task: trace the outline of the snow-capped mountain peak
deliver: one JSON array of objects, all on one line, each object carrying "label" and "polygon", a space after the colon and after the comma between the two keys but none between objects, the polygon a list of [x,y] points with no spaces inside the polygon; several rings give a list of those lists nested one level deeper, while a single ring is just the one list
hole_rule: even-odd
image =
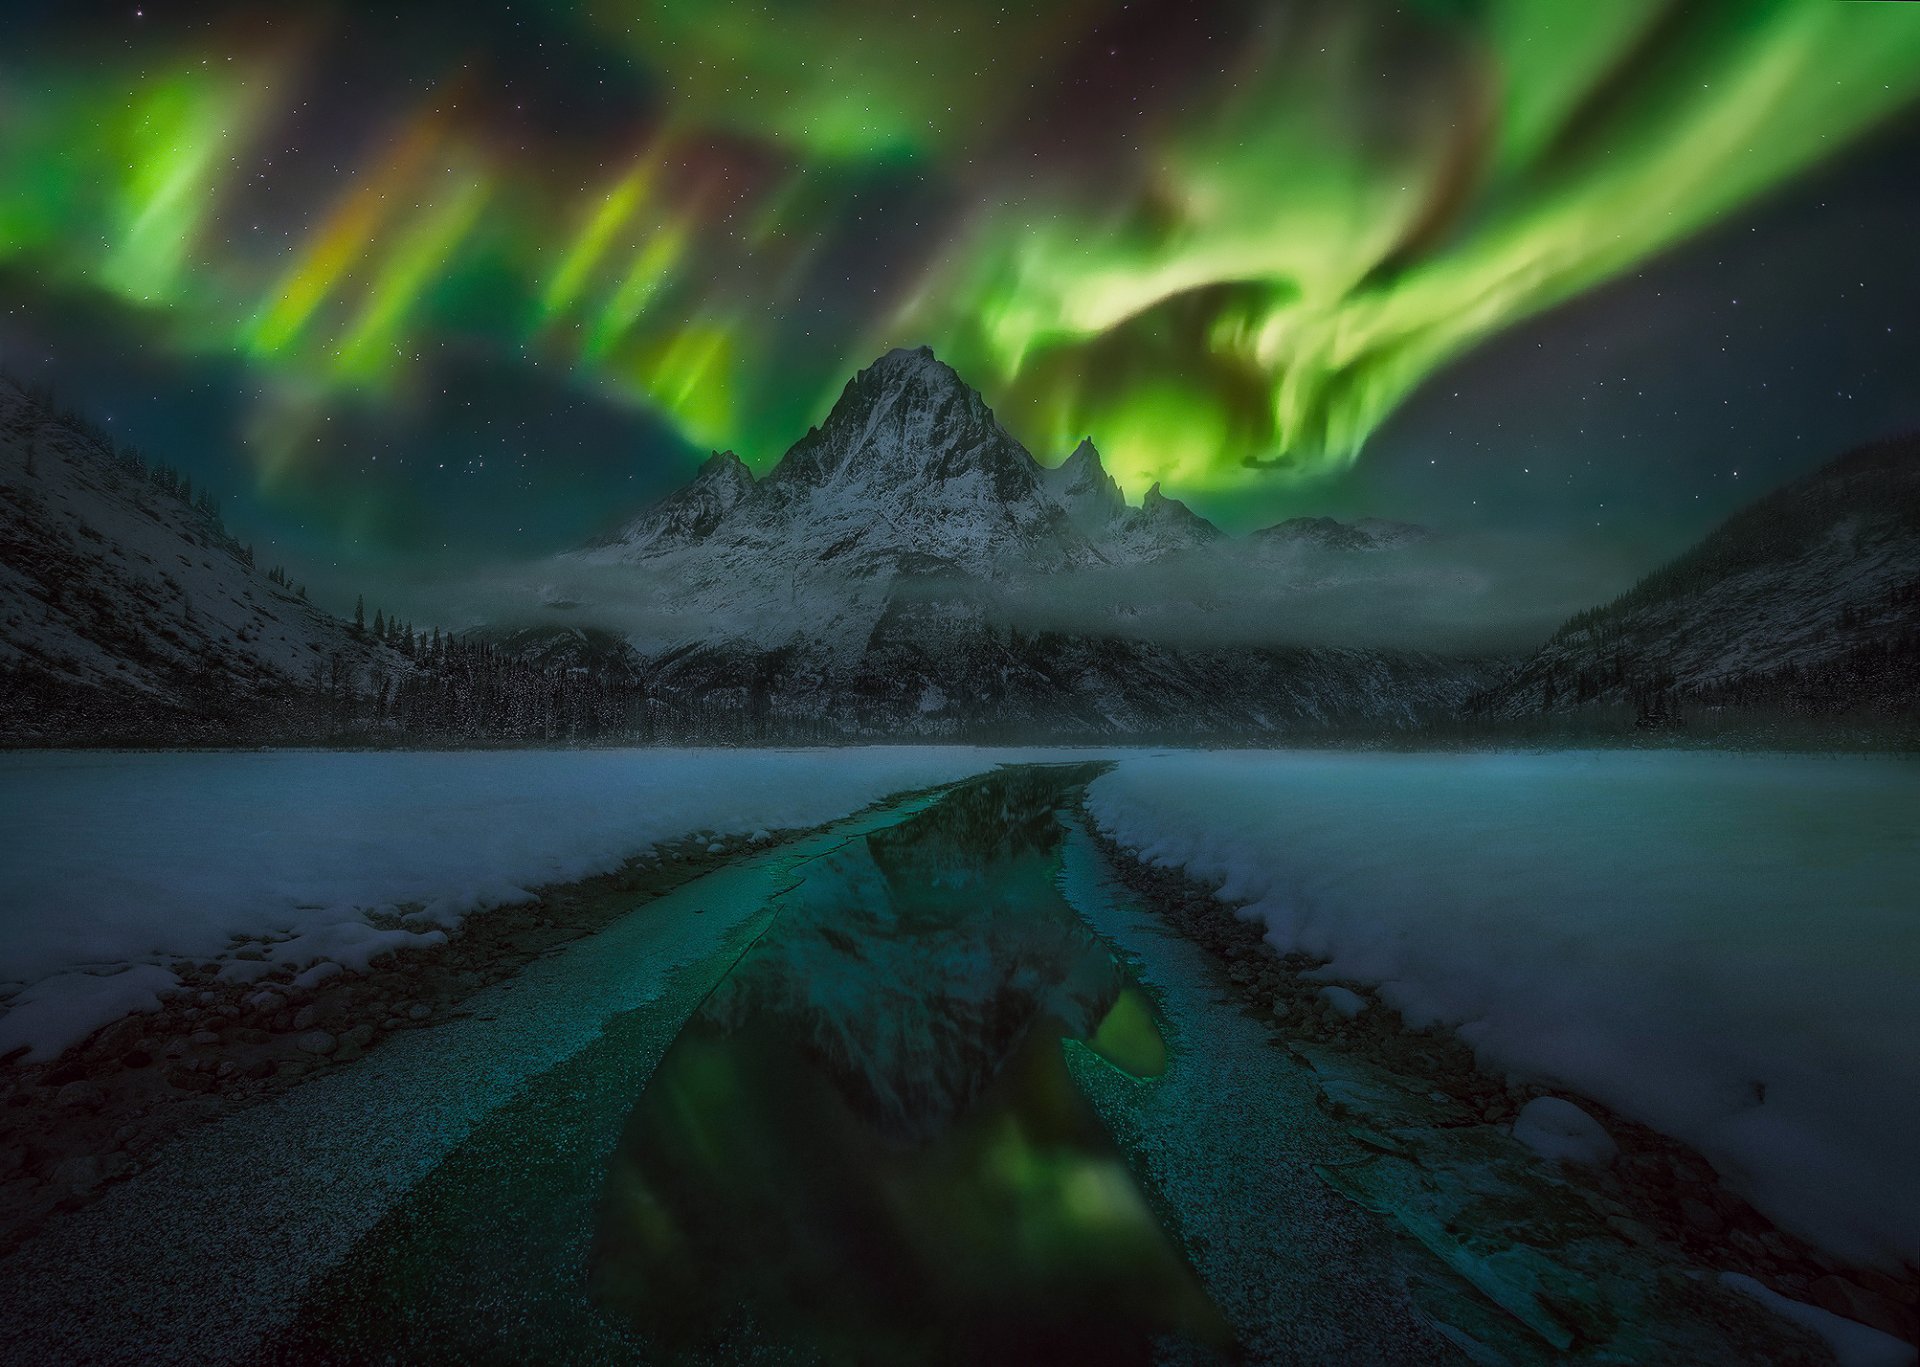
[{"label": "snow-capped mountain peak", "polygon": [[1060,465],[1045,473],[1045,482],[1054,497],[1064,508],[1075,527],[1091,537],[1101,537],[1123,519],[1128,510],[1123,492],[1105,468],[1100,455],[1091,439],[1084,439]]},{"label": "snow-capped mountain peak", "polygon": [[[1056,468],[1044,468],[1000,423],[978,393],[927,348],[892,350],[851,378],[824,417],[757,481],[735,458],[715,455],[690,482],[600,545],[560,558],[548,589],[585,609],[604,605],[626,620],[636,648],[662,650],[725,638],[771,649],[798,643],[857,660],[901,600],[956,602],[970,594],[1016,601],[1062,571],[1101,572],[1195,553],[1232,554],[1221,530],[1154,483],[1138,506],[1130,506],[1091,439],[1082,441]],[[574,573],[583,566],[615,567],[615,575]]]},{"label": "snow-capped mountain peak", "polygon": [[1222,540],[1224,535],[1217,526],[1194,512],[1183,502],[1163,493],[1160,482],[1155,481],[1148,490],[1139,509],[1127,509],[1111,534],[1130,559],[1148,560],[1201,547]]},{"label": "snow-capped mountain peak", "polygon": [[1010,504],[1033,498],[1039,491],[1039,467],[1001,425],[980,396],[926,347],[889,352],[849,381],[824,423],[798,441],[768,476],[769,491],[794,497],[799,489],[842,487],[914,489],[943,484],[945,500],[990,496]]}]

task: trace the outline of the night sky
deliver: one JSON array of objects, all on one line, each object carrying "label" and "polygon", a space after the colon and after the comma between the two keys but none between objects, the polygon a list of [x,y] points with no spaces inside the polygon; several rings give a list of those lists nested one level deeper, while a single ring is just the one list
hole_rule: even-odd
[{"label": "night sky", "polygon": [[1090,434],[1136,499],[1155,478],[1234,531],[1302,512],[1405,517],[1448,529],[1513,529],[1555,539],[1596,564],[1596,592],[1668,555],[1740,502],[1868,436],[1920,425],[1920,5],[1804,0],[1194,4],[539,0],[518,4],[14,4],[0,46],[0,365],[40,380],[226,496],[227,519],[326,594],[566,547],[630,513],[724,445],[763,470],[828,407],[849,374],[891,345],[931,343],[1044,461]]}]

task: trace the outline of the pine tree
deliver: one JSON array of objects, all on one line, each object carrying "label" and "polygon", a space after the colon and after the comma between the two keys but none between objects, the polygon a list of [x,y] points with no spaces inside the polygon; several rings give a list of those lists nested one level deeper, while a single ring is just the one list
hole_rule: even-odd
[{"label": "pine tree", "polygon": [[363,634],[366,626],[364,610],[364,595],[359,595],[356,599],[353,627],[356,634]]},{"label": "pine tree", "polygon": [[382,611],[377,609],[373,628],[376,639],[386,641],[386,623]]}]

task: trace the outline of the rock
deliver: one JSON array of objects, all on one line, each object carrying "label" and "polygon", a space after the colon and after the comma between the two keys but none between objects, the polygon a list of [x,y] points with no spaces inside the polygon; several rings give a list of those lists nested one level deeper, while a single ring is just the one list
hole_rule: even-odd
[{"label": "rock", "polygon": [[318,1023],[319,1015],[317,1007],[311,1003],[300,1008],[292,1017],[291,1028],[295,1031],[309,1031]]},{"label": "rock", "polygon": [[243,1068],[242,1075],[247,1078],[254,1080],[262,1080],[272,1075],[274,1071],[274,1065],[271,1060],[259,1059]]},{"label": "rock", "polygon": [[1789,1263],[1795,1261],[1795,1255],[1791,1247],[1781,1235],[1774,1231],[1768,1230],[1758,1235],[1760,1242],[1769,1256],[1782,1263]]},{"label": "rock", "polygon": [[194,1071],[181,1067],[176,1067],[167,1071],[166,1078],[169,1084],[179,1090],[197,1093],[203,1093],[211,1091],[214,1085],[214,1078],[209,1074]]},{"label": "rock", "polygon": [[1643,1248],[1658,1248],[1658,1238],[1652,1230],[1644,1224],[1627,1216],[1609,1215],[1604,1219],[1609,1229],[1630,1243]]},{"label": "rock", "polygon": [[345,1032],[341,1038],[342,1045],[348,1045],[360,1048],[364,1048],[373,1039],[375,1031],[373,1025],[366,1023],[362,1023]]},{"label": "rock", "polygon": [[1623,1179],[1633,1184],[1658,1190],[1671,1186],[1671,1174],[1665,1163],[1653,1154],[1640,1153],[1628,1155],[1619,1160],[1616,1170]]},{"label": "rock", "polygon": [[106,1097],[102,1089],[95,1083],[83,1079],[64,1084],[55,1095],[55,1104],[63,1108],[73,1108],[97,1111],[105,1105]]},{"label": "rock", "polygon": [[105,1155],[79,1155],[67,1158],[55,1165],[48,1174],[52,1184],[76,1195],[88,1194],[103,1183],[123,1174],[130,1167],[130,1161],[124,1154],[113,1153]]},{"label": "rock", "polygon": [[301,1034],[295,1041],[296,1046],[303,1052],[318,1056],[323,1056],[334,1052],[338,1042],[334,1035],[324,1030],[313,1029]]},{"label": "rock", "polygon": [[432,1013],[432,1008],[425,1003],[416,1003],[408,1008],[407,1013],[408,1018],[416,1021],[428,1019]]},{"label": "rock", "polygon": [[1270,1004],[1270,1013],[1276,1021],[1283,1021],[1289,1018],[1291,1014],[1291,1006],[1285,998],[1276,996]]},{"label": "rock", "polygon": [[1571,1102],[1559,1097],[1543,1096],[1528,1102],[1514,1121],[1513,1136],[1543,1157],[1587,1166],[1606,1167],[1618,1156],[1617,1144],[1598,1121]]},{"label": "rock", "polygon": [[1813,1303],[1833,1313],[1910,1342],[1920,1339],[1920,1315],[1910,1308],[1837,1275],[1826,1275],[1814,1280],[1809,1287]]},{"label": "rock", "polygon": [[216,1032],[209,1030],[203,1030],[193,1033],[189,1038],[189,1044],[201,1046],[218,1044],[220,1037]]},{"label": "rock", "polygon": [[1689,1227],[1701,1235],[1711,1238],[1717,1238],[1725,1232],[1725,1221],[1712,1206],[1699,1200],[1689,1197],[1680,1202],[1682,1216]]},{"label": "rock", "polygon": [[1920,1285],[1905,1283],[1885,1274],[1872,1269],[1860,1269],[1849,1273],[1849,1279],[1868,1290],[1908,1306],[1920,1306]]},{"label": "rock", "polygon": [[137,1069],[149,1066],[153,1061],[152,1054],[143,1049],[136,1048],[129,1050],[121,1056],[120,1062],[125,1069]]}]

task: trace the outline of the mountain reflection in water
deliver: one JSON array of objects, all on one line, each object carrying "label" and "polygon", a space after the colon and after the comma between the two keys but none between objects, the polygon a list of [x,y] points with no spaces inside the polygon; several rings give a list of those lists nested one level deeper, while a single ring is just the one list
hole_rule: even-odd
[{"label": "mountain reflection in water", "polygon": [[966,783],[922,813],[829,854],[782,900],[777,918],[687,1023],[649,1082],[609,1168],[592,1268],[593,1296],[665,1350],[704,1350],[735,1340],[776,1341],[838,1361],[1149,1361],[1159,1338],[1223,1344],[1226,1328],[1069,1075],[1061,1040],[1078,1040],[1135,1077],[1157,1076],[1167,1060],[1149,1001],[1056,892],[1062,808],[1100,765],[1015,768]]}]

